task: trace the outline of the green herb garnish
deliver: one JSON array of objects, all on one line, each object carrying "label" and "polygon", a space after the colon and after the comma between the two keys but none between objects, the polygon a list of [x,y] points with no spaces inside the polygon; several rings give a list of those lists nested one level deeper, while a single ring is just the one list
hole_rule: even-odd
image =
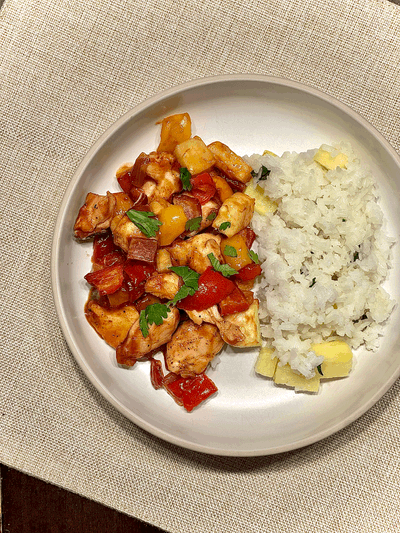
[{"label": "green herb garnish", "polygon": [[161,325],[168,314],[170,310],[168,306],[164,304],[156,303],[154,304],[148,305],[145,309],[140,312],[139,321],[139,326],[141,330],[142,334],[145,339],[149,334],[149,326],[152,324]]},{"label": "green herb garnish", "polygon": [[146,237],[155,237],[158,230],[162,223],[156,218],[154,213],[146,211],[138,211],[134,209],[129,209],[126,213],[129,218],[138,228]]},{"label": "green herb garnish", "polygon": [[250,258],[251,258],[254,263],[258,264],[260,263],[258,255],[254,251],[250,250],[248,250],[248,254]]},{"label": "green herb garnish", "polygon": [[185,229],[188,231],[196,231],[200,228],[202,220],[202,217],[200,216],[191,219],[187,221],[185,225]]},{"label": "green herb garnish", "polygon": [[314,277],[312,280],[311,284],[309,286],[310,288],[314,286],[316,282],[316,278]]},{"label": "green herb garnish", "polygon": [[357,252],[355,252],[353,256],[353,262],[359,259],[359,253]]},{"label": "green herb garnish", "polygon": [[226,245],[223,251],[223,253],[225,256],[232,257],[237,257],[237,250],[232,246]]},{"label": "green herb garnish", "polygon": [[209,221],[213,221],[216,218],[217,214],[215,211],[213,212],[212,212],[207,216],[207,220]]},{"label": "green herb garnish", "polygon": [[177,267],[172,267],[168,268],[182,278],[184,284],[179,290],[172,300],[168,302],[168,305],[175,305],[179,301],[183,299],[189,295],[193,295],[198,289],[198,280],[201,275],[188,267],[184,266],[179,266]]},{"label": "green herb garnish", "polygon": [[231,222],[227,221],[225,222],[224,222],[220,225],[218,229],[221,231],[224,231],[230,227],[231,227]]},{"label": "green herb garnish", "polygon": [[181,167],[180,170],[180,177],[182,184],[183,189],[189,191],[192,189],[191,179],[191,175],[187,168],[185,167]]},{"label": "green herb garnish", "polygon": [[256,172],[257,171],[252,171],[251,174],[253,178],[257,178],[259,181],[263,181],[267,179],[271,171],[266,167],[263,164],[260,169]]},{"label": "green herb garnish", "polygon": [[321,364],[317,366],[317,369],[320,375],[323,376],[322,370],[321,368]]},{"label": "green herb garnish", "polygon": [[219,260],[215,257],[213,253],[211,253],[207,255],[207,256],[211,263],[211,264],[215,271],[220,272],[223,276],[228,277],[234,275],[238,273],[238,271],[226,264],[221,264]]}]

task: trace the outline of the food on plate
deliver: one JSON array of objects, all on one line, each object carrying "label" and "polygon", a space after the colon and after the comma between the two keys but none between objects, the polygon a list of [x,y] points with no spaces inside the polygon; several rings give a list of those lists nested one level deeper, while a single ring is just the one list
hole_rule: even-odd
[{"label": "food on plate", "polygon": [[257,235],[258,253],[263,273],[256,295],[259,301],[260,328],[264,346],[261,350],[255,369],[257,373],[273,378],[276,383],[315,393],[323,379],[348,376],[352,366],[352,351],[362,345],[371,350],[376,350],[383,326],[393,310],[394,302],[382,286],[388,275],[393,240],[386,236],[384,228],[385,220],[378,202],[378,192],[370,172],[365,170],[347,142],[335,146],[323,145],[319,148],[303,153],[286,152],[280,157],[268,153],[243,158],[253,167],[253,180],[248,183],[244,192],[256,200],[252,226]]},{"label": "food on plate", "polygon": [[353,365],[353,350],[362,345],[371,350],[376,349],[383,326],[395,305],[383,287],[390,267],[392,240],[385,236],[383,212],[379,206],[377,189],[369,172],[364,169],[348,144],[325,145],[301,154],[286,152],[280,157],[267,150],[263,154],[241,157],[220,141],[207,144],[198,135],[192,136],[191,118],[187,112],[165,117],[161,122],[161,139],[156,151],[139,154],[135,162],[122,165],[115,174],[121,191],[102,194],[89,191],[75,221],[74,234],[78,240],[93,239],[92,269],[84,278],[91,288],[84,312],[88,322],[105,342],[115,349],[117,363],[130,368],[140,360],[150,361],[150,377],[153,388],[166,390],[178,404],[190,411],[218,390],[206,373],[208,368],[214,366],[226,344],[238,348],[260,347],[255,369],[257,374],[271,378],[275,384],[313,393],[318,392],[322,380],[348,377]]},{"label": "food on plate", "polygon": [[[252,248],[256,234],[250,227],[256,199],[243,192],[251,177],[252,167],[220,141],[207,145],[199,136],[192,136],[190,115],[183,113],[164,118],[161,122],[161,138],[157,151],[139,154],[134,164],[125,164],[116,171],[116,178],[122,191],[103,194],[89,192],[73,226],[76,239],[93,239],[92,270],[84,276],[91,288],[85,310],[86,319],[102,339],[115,349],[117,363],[130,368],[140,360],[150,360],[150,378],[154,388],[166,390],[178,404],[190,411],[218,390],[205,371],[226,344],[238,347],[259,346],[261,341],[258,313],[258,302],[252,291],[256,278],[262,273],[257,256]],[[157,356],[162,352],[164,359]]]}]

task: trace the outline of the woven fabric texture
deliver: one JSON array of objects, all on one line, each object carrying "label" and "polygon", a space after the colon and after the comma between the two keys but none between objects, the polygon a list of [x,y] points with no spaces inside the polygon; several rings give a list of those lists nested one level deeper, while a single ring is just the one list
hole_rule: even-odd
[{"label": "woven fabric texture", "polygon": [[217,74],[249,72],[279,76],[302,82],[324,91],[346,103],[372,123],[400,153],[400,7],[385,0],[247,0],[191,0],[142,0],[75,0],[6,0],[0,12],[0,51],[1,249],[0,462],[48,481],[175,533],[248,532],[394,533],[400,530],[399,441],[400,382],[396,383],[379,402],[355,423],[324,441],[290,453],[258,458],[226,458],[185,451],[151,436],[124,418],[98,394],[75,363],[61,332],[52,300],[50,273],[50,251],[54,225],[63,194],[79,162],[96,139],[123,113],[161,90],[192,79]]}]

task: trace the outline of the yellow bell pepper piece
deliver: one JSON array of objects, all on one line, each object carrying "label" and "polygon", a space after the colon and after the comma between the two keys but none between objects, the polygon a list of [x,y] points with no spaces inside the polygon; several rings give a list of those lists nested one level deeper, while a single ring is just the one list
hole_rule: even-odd
[{"label": "yellow bell pepper piece", "polygon": [[[234,236],[224,239],[221,243],[221,251],[223,255],[225,262],[230,266],[236,270],[239,270],[245,266],[252,263],[252,259],[250,258],[248,249],[246,245],[245,239],[239,234],[235,234]],[[231,256],[236,252],[236,257]],[[228,250],[225,249],[229,246]]]},{"label": "yellow bell pepper piece", "polygon": [[162,224],[159,229],[158,236],[158,241],[160,246],[166,246],[170,244],[180,235],[185,231],[185,226],[188,219],[187,218],[182,207],[178,205],[169,205],[169,206],[161,210],[158,215],[158,219]]}]

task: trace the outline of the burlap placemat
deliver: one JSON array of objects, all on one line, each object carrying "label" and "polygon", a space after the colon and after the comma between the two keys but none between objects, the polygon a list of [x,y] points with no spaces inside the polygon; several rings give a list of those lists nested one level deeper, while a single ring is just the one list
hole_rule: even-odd
[{"label": "burlap placemat", "polygon": [[148,0],[144,2],[93,0],[66,2],[59,0],[6,0],[0,13],[1,71],[0,117],[1,175],[1,264],[0,461],[173,532],[395,532],[399,531],[399,429],[400,389],[399,380],[376,406],[352,425],[324,441],[299,451],[261,458],[221,458],[186,451],[163,442],[139,429],[112,408],[94,389],[77,366],[63,338],[53,305],[50,281],[50,251],[53,228],[64,191],[79,162],[98,136],[122,114],[154,93],[187,80],[214,74],[248,72],[282,76],[312,85],[342,100],[366,118],[400,151],[400,7],[385,0],[314,0],[224,1]]}]

